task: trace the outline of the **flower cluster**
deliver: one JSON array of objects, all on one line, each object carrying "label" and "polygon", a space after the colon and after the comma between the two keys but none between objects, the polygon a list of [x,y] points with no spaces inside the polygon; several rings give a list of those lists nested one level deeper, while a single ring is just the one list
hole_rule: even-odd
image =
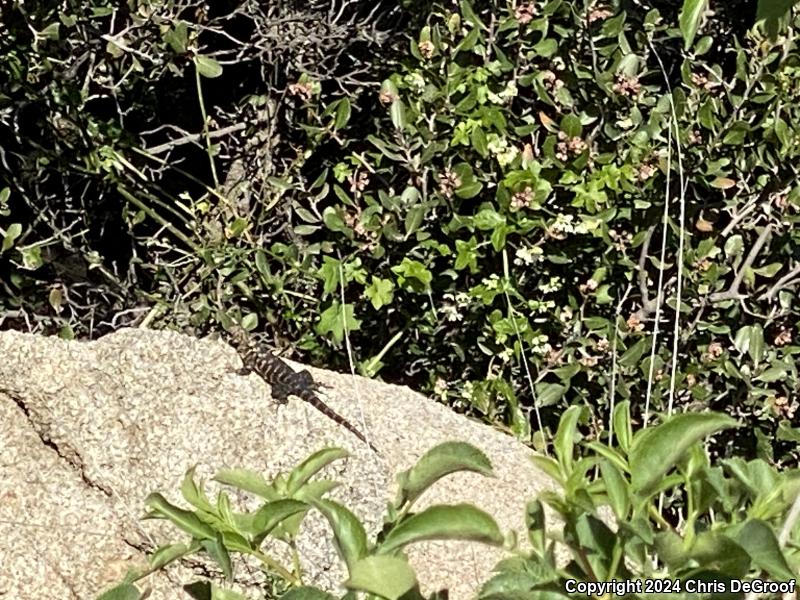
[{"label": "flower cluster", "polygon": [[561,161],[565,162],[570,159],[570,155],[575,156],[579,155],[587,149],[587,144],[583,139],[577,136],[569,137],[565,132],[561,131],[558,134],[559,143],[557,143],[555,156]]}]

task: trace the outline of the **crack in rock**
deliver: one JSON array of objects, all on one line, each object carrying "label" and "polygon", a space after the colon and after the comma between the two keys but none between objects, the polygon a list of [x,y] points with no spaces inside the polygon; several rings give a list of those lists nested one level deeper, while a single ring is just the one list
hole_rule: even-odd
[{"label": "crack in rock", "polygon": [[75,472],[79,475],[84,483],[90,488],[100,492],[109,497],[113,496],[112,491],[102,484],[92,480],[86,473],[84,464],[81,455],[72,447],[67,445],[63,448],[51,438],[46,430],[34,417],[21,394],[10,389],[0,388],[0,392],[8,396],[21,411],[44,446],[50,449]]}]

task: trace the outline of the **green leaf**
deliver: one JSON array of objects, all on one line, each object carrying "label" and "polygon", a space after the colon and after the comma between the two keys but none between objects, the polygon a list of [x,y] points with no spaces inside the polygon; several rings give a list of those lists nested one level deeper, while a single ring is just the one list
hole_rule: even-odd
[{"label": "green leaf", "polygon": [[755,380],[770,383],[783,380],[786,378],[787,372],[787,367],[772,366],[753,379]]},{"label": "green leaf", "polygon": [[628,349],[618,361],[621,366],[629,368],[635,367],[639,362],[642,356],[652,341],[649,336],[639,340]]},{"label": "green leaf", "polygon": [[751,326],[750,341],[748,350],[755,367],[756,365],[757,367],[763,355],[765,347],[764,334],[762,326],[758,324]]},{"label": "green leaf", "polygon": [[501,225],[505,224],[506,220],[504,216],[500,214],[492,208],[485,208],[478,213],[474,218],[475,227],[480,230],[492,230]]},{"label": "green leaf", "polygon": [[476,181],[472,181],[467,183],[463,183],[460,187],[455,190],[455,194],[460,198],[465,199],[469,199],[474,197],[479,194],[483,187],[483,183]]},{"label": "green leaf", "polygon": [[163,567],[191,552],[199,549],[199,545],[189,545],[181,543],[162,546],[155,550],[148,558],[150,569],[154,571]]},{"label": "green leaf", "polygon": [[568,137],[580,137],[582,133],[582,127],[580,119],[574,115],[568,113],[562,120],[560,124],[561,129]]},{"label": "green leaf", "polygon": [[373,275],[371,284],[364,289],[364,294],[370,301],[373,307],[378,310],[384,306],[390,305],[394,296],[394,285],[391,280],[379,278]]},{"label": "green leaf", "polygon": [[414,466],[399,477],[402,482],[399,492],[400,503],[412,503],[427,489],[434,483],[446,475],[460,471],[471,471],[489,477],[493,476],[491,463],[483,452],[470,444],[463,442],[446,442],[436,446],[423,455]]},{"label": "green leaf", "polygon": [[3,238],[2,246],[0,246],[0,253],[4,252],[11,248],[14,244],[14,242],[20,235],[22,231],[22,225],[19,223],[12,223],[7,229]]},{"label": "green leaf", "polygon": [[189,504],[206,512],[213,513],[214,510],[204,493],[196,484],[194,481],[195,466],[192,466],[185,474],[180,490],[183,497]]},{"label": "green leaf", "polygon": [[396,600],[412,589],[417,583],[416,574],[405,558],[396,556],[377,555],[367,557],[356,562],[351,569],[349,578],[344,584],[347,588],[367,592],[391,600]]},{"label": "green leaf", "polygon": [[233,569],[229,553],[222,539],[222,535],[218,532],[215,540],[205,540],[201,543],[204,549],[220,567],[227,581],[231,581],[233,577]]},{"label": "green leaf", "polygon": [[42,256],[42,246],[30,246],[20,250],[22,256],[24,269],[35,270],[42,266],[44,263]]},{"label": "green leaf", "polygon": [[738,533],[737,542],[744,549],[759,568],[765,571],[776,581],[788,581],[797,577],[788,564],[774,532],[770,526],[764,521],[754,519],[748,521]]},{"label": "green leaf", "polygon": [[313,503],[316,508],[325,516],[332,528],[337,548],[348,568],[348,572],[352,572],[353,566],[367,555],[368,549],[366,532],[362,524],[354,514],[342,505],[330,500],[321,500]]},{"label": "green leaf", "polygon": [[285,594],[281,596],[281,600],[337,600],[336,597],[315,587],[307,586],[302,586],[300,587],[293,588]]},{"label": "green leaf", "polygon": [[563,396],[567,390],[567,386],[561,384],[542,382],[535,385],[536,397],[540,407],[549,406],[558,402]]},{"label": "green leaf", "polygon": [[630,447],[631,441],[633,436],[630,415],[630,402],[626,400],[617,404],[614,409],[613,416],[614,433],[618,443],[623,452],[627,453]]},{"label": "green leaf", "polygon": [[621,473],[614,464],[607,460],[600,461],[600,469],[610,504],[616,516],[619,521],[627,521],[630,504],[628,485]]},{"label": "green leaf", "polygon": [[535,54],[544,58],[548,58],[554,55],[558,49],[558,44],[556,40],[552,38],[544,38],[534,46],[532,49]]},{"label": "green leaf", "polygon": [[482,127],[477,126],[473,128],[470,138],[472,146],[482,158],[486,158],[489,153],[487,139],[486,135]]},{"label": "green leaf", "polygon": [[445,540],[454,539],[480,542],[493,545],[502,545],[503,537],[496,522],[489,514],[469,504],[458,504],[456,505],[440,505],[432,506],[404,520],[387,534],[379,549],[380,553],[387,553],[412,543],[427,540]]},{"label": "green leaf", "polygon": [[294,515],[307,511],[310,507],[310,505],[295,499],[282,499],[264,504],[254,515],[252,527],[253,533],[262,539],[284,520]]},{"label": "green leaf", "polygon": [[750,566],[750,558],[741,546],[726,535],[715,531],[707,531],[699,534],[691,548],[689,554],[691,558],[698,562],[700,567],[720,570],[730,577],[741,578],[747,574]]},{"label": "green leaf", "polygon": [[632,445],[629,460],[632,479],[632,486],[635,491],[647,492],[657,484],[668,471],[672,469],[689,447],[693,444],[716,432],[737,426],[737,422],[728,416],[716,413],[684,413],[672,417],[664,423],[640,432],[635,438]]},{"label": "green leaf", "polygon": [[594,441],[584,442],[585,446],[606,459],[614,465],[622,472],[629,473],[630,469],[625,458],[615,449],[609,447],[601,442]]},{"label": "green leaf", "polygon": [[476,27],[486,30],[487,28],[474,11],[471,3],[467,0],[461,0],[460,5],[460,11],[465,21]]},{"label": "green leaf", "polygon": [[144,597],[134,585],[130,584],[121,584],[105,592],[96,598],[98,600],[140,600]]},{"label": "green leaf", "polygon": [[535,454],[530,456],[530,458],[534,465],[557,482],[563,482],[564,480],[559,463],[554,459],[548,456]]},{"label": "green leaf", "polygon": [[584,408],[580,406],[571,406],[562,414],[560,420],[554,443],[554,450],[565,477],[568,477],[572,470],[574,462],[574,444],[577,426],[578,421]]},{"label": "green leaf", "polygon": [[703,15],[708,8],[708,0],[684,0],[679,17],[679,27],[684,39],[684,47],[687,51],[692,45],[700,24],[701,19]]},{"label": "green leaf", "polygon": [[349,121],[351,114],[351,105],[349,99],[345,97],[340,100],[336,109],[336,115],[334,123],[334,129],[338,130],[344,127]]},{"label": "green leaf", "polygon": [[171,49],[177,54],[182,54],[187,51],[188,35],[188,26],[186,21],[178,21],[174,26],[163,35],[163,40],[170,45]]},{"label": "green leaf", "polygon": [[223,484],[232,486],[259,496],[268,500],[274,500],[278,498],[274,486],[269,483],[258,473],[245,469],[223,469],[216,474],[213,480]]},{"label": "green leaf", "polygon": [[210,57],[200,55],[196,55],[194,59],[195,66],[201,75],[208,78],[214,78],[218,77],[222,74],[223,70],[217,61]]},{"label": "green leaf", "polygon": [[778,34],[782,29],[781,25],[785,26],[792,8],[797,2],[797,0],[758,0],[756,18],[758,22],[764,22],[767,33],[772,41],[776,40]]},{"label": "green leaf", "polygon": [[321,335],[331,334],[331,338],[338,343],[343,341],[345,329],[349,332],[360,330],[361,326],[361,320],[354,318],[354,308],[353,304],[346,304],[343,306],[338,302],[332,302],[331,306],[324,310],[319,316],[319,320],[315,328],[316,332]]},{"label": "green leaf", "polygon": [[289,476],[287,485],[288,493],[292,495],[306,482],[321,470],[333,462],[350,456],[349,452],[340,448],[326,448],[313,454],[299,465],[293,469]]},{"label": "green leaf", "polygon": [[534,499],[527,504],[526,508],[525,521],[529,540],[533,549],[537,551],[540,555],[544,555],[546,539],[546,516],[542,502],[538,499]]},{"label": "green leaf", "polygon": [[739,353],[742,354],[748,352],[750,346],[752,334],[752,326],[747,325],[738,330],[734,338],[734,346]]},{"label": "green leaf", "polygon": [[215,539],[216,535],[216,531],[208,524],[200,520],[198,516],[193,512],[182,509],[170,503],[160,493],[152,493],[145,499],[145,505],[153,512],[147,515],[149,517],[161,517],[169,520],[180,529],[197,539]]},{"label": "green leaf", "polygon": [[391,120],[395,128],[402,131],[406,126],[406,115],[404,103],[399,99],[395,99],[392,103],[390,109],[390,114]]}]

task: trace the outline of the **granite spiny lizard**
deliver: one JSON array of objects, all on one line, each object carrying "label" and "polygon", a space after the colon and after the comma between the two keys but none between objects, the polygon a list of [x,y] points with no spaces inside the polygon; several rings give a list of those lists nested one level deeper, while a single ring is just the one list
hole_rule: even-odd
[{"label": "granite spiny lizard", "polygon": [[243,363],[243,368],[238,371],[242,376],[254,372],[270,385],[273,398],[280,403],[286,403],[290,395],[296,396],[309,404],[336,423],[346,429],[376,452],[379,452],[356,427],[324,403],[317,394],[318,385],[307,370],[296,372],[284,361],[270,352],[268,348],[252,338],[244,329],[238,328],[230,332],[230,339],[237,350]]}]

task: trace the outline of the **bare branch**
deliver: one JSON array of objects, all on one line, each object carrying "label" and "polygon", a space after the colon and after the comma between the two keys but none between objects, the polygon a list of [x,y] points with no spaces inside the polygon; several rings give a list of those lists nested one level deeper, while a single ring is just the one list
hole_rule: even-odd
[{"label": "bare branch", "polygon": [[773,300],[775,296],[779,291],[800,283],[800,265],[798,265],[780,279],[772,286],[768,292],[761,296],[761,299]]},{"label": "bare branch", "polygon": [[772,230],[772,225],[768,224],[761,233],[753,245],[743,264],[741,266],[728,290],[710,295],[711,301],[717,302],[732,299],[740,298],[739,287],[747,269],[750,268],[764,245]]}]

